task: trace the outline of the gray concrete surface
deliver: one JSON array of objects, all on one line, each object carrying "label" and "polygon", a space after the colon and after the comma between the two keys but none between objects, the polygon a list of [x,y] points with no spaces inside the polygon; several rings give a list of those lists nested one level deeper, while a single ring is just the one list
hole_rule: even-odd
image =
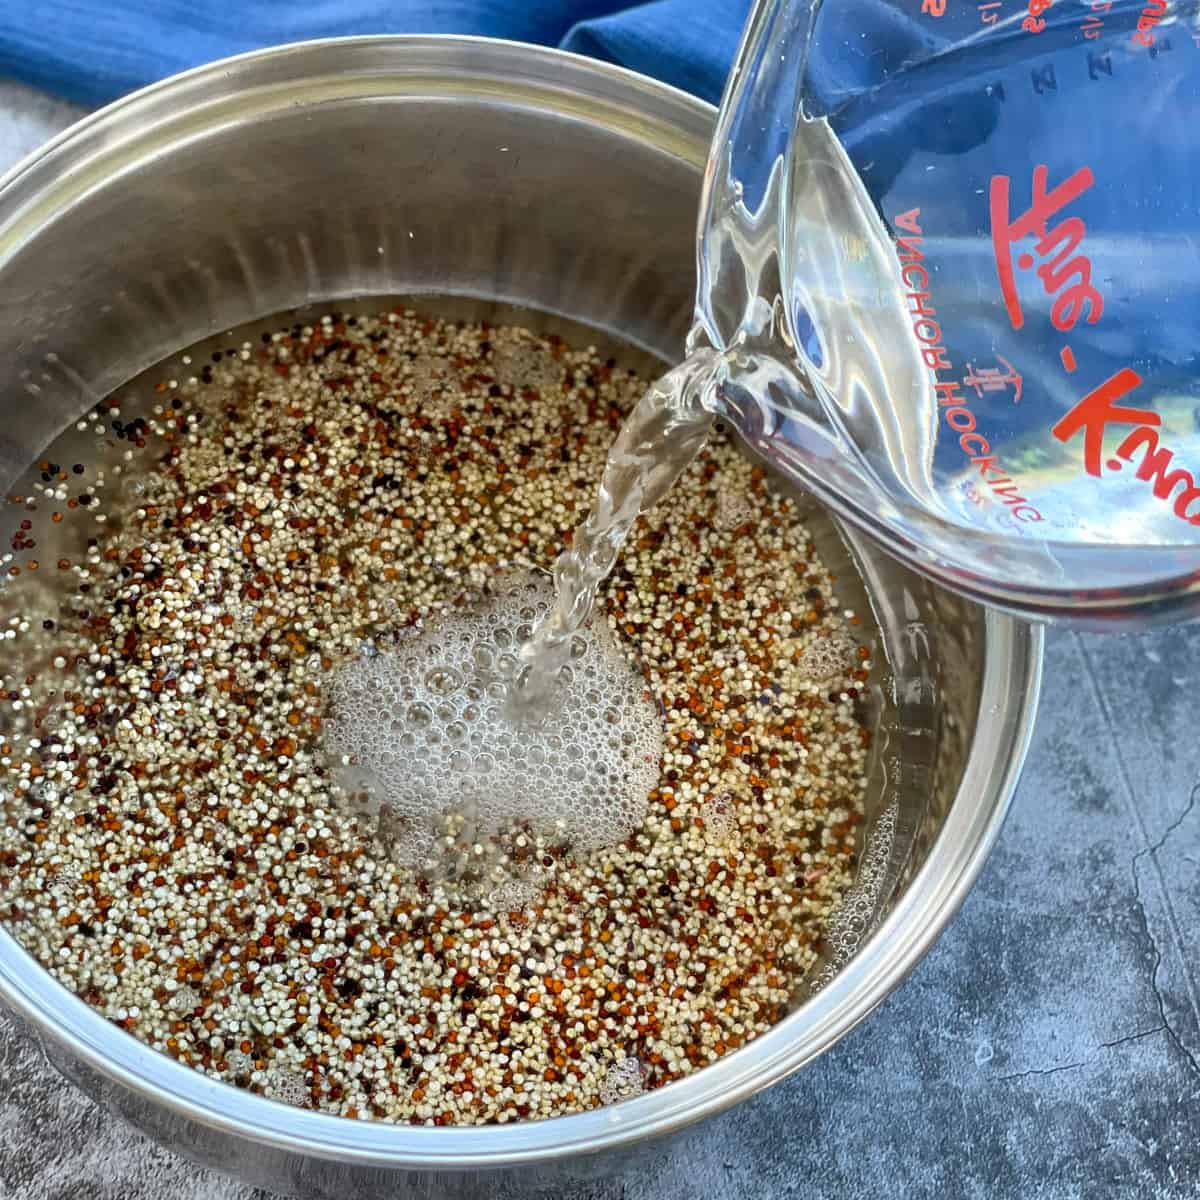
[{"label": "gray concrete surface", "polygon": [[[1012,815],[986,871],[959,918],[908,982],[873,1016],[817,1063],[758,1100],[711,1123],[701,1151],[630,1182],[596,1186],[585,1200],[840,1200],[853,1197],[1054,1200],[1147,1197],[1169,1200],[1200,1196],[1200,1010],[1196,966],[1200,953],[1200,737],[1192,702],[1200,687],[1200,627],[1118,639],[1050,634],[1045,691],[1036,740]],[[0,1017],[0,1200],[259,1200],[265,1196],[194,1168],[125,1129],[61,1081]],[[12,161],[76,115],[71,109],[14,86],[0,84],[0,166]]]}]

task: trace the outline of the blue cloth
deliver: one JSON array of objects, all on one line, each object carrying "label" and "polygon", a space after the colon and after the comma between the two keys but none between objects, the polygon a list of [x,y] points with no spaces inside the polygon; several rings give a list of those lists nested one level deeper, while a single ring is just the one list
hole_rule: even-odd
[{"label": "blue cloth", "polygon": [[749,8],[749,0],[521,0],[0,0],[0,73],[85,105],[98,105],[174,73],[222,57],[266,46],[322,37],[377,33],[450,33],[480,35],[558,46],[644,72],[716,103]]}]

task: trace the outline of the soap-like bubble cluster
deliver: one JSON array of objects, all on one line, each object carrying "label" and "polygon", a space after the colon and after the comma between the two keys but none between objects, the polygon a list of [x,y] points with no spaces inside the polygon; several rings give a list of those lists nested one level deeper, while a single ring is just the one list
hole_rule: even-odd
[{"label": "soap-like bubble cluster", "polygon": [[442,355],[423,353],[416,356],[410,365],[406,382],[406,391],[415,400],[420,414],[433,419],[441,419],[451,411],[455,397],[454,385],[457,381],[454,365],[448,358]]},{"label": "soap-like bubble cluster", "polygon": [[72,864],[66,864],[57,871],[52,878],[50,884],[51,891],[61,897],[71,898],[83,883],[83,873],[78,867]]},{"label": "soap-like bubble cluster", "polygon": [[599,1094],[602,1104],[607,1105],[635,1097],[645,1091],[645,1068],[637,1057],[625,1057],[612,1064],[608,1069],[600,1086]]},{"label": "soap-like bubble cluster", "polygon": [[496,884],[486,896],[487,905],[495,912],[518,913],[532,906],[549,879],[548,873],[535,869],[523,869],[519,874],[511,876]]},{"label": "soap-like bubble cluster", "polygon": [[239,1048],[235,1047],[226,1052],[226,1061],[228,1069],[235,1077],[249,1074],[255,1069],[255,1061],[252,1055],[244,1052]]},{"label": "soap-like bubble cluster", "polygon": [[328,683],[327,743],[346,795],[365,812],[379,817],[381,831],[409,865],[417,866],[446,834],[469,842],[521,827],[580,854],[623,841],[641,824],[662,760],[663,727],[658,708],[604,620],[597,621],[573,641],[570,662],[562,670],[553,707],[535,722],[511,716],[507,702],[517,664],[517,651],[553,603],[553,585],[547,575],[507,572],[428,627],[336,666]]},{"label": "soap-like bubble cluster", "polygon": [[882,904],[888,897],[886,888],[896,882],[889,870],[891,864],[897,828],[898,804],[894,799],[873,823],[854,883],[830,917],[824,934],[829,948],[829,957],[821,971],[811,978],[811,991],[816,992],[831,982],[857,951],[864,938],[872,931],[883,915]]},{"label": "soap-like bubble cluster", "polygon": [[817,638],[804,649],[797,664],[797,670],[802,678],[817,682],[825,680],[844,672],[852,664],[854,647],[848,638],[835,634]]},{"label": "soap-like bubble cluster", "polygon": [[190,1014],[203,1004],[199,993],[193,987],[185,985],[174,991],[167,1000],[167,1008],[178,1017]]},{"label": "soap-like bubble cluster", "polygon": [[722,485],[718,491],[715,522],[718,528],[727,531],[735,529],[755,519],[758,513],[753,497],[742,492],[733,490],[732,486]]},{"label": "soap-like bubble cluster", "polygon": [[269,1068],[263,1081],[263,1090],[268,1097],[282,1103],[298,1107],[308,1107],[311,1096],[310,1088],[299,1071],[276,1064]]},{"label": "soap-like bubble cluster", "polygon": [[727,793],[707,798],[702,807],[702,817],[707,838],[713,845],[723,845],[734,840],[739,829],[733,799]]},{"label": "soap-like bubble cluster", "polygon": [[547,391],[561,386],[563,375],[563,365],[550,353],[535,343],[524,339],[498,341],[493,348],[489,365],[492,373],[499,383],[513,388],[531,387],[539,391]]}]

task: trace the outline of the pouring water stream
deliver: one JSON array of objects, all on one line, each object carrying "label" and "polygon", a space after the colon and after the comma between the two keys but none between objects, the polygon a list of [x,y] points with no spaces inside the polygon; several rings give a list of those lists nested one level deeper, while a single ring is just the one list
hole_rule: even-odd
[{"label": "pouring water stream", "polygon": [[[743,429],[766,418],[770,408],[756,399],[810,391],[792,364],[794,342],[782,313],[779,227],[785,199],[783,183],[794,138],[787,133],[796,101],[797,73],[805,30],[776,0],[763,0],[752,12],[723,102],[709,156],[698,234],[698,289],[695,319],[684,361],[653,383],[628,418],[611,449],[591,512],[554,563],[555,605],[520,649],[518,669],[509,708],[518,719],[534,716],[551,702],[556,678],[569,659],[572,636],[590,619],[599,587],[611,571],[638,517],[656,505],[702,449],[715,418],[722,415]],[[746,127],[756,114],[769,114],[778,136],[745,140]],[[753,210],[745,203],[746,180],[766,186]],[[763,55],[778,55],[779,69],[763,70]]]}]

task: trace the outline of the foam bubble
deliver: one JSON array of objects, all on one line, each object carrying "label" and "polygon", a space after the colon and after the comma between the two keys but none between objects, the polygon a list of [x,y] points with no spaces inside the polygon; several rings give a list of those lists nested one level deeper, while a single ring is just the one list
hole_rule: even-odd
[{"label": "foam bubble", "polygon": [[254,1070],[255,1062],[252,1056],[235,1047],[226,1052],[226,1061],[228,1070],[235,1076],[248,1074]]},{"label": "foam bubble", "polygon": [[600,1086],[599,1096],[602,1104],[607,1105],[639,1095],[645,1090],[645,1069],[641,1061],[635,1057],[626,1057],[610,1065]]},{"label": "foam bubble", "polygon": [[70,899],[83,883],[83,872],[73,864],[67,864],[60,867],[53,876],[49,885],[51,891],[59,897],[65,899]]},{"label": "foam bubble", "polygon": [[531,387],[539,391],[547,391],[561,386],[563,375],[563,365],[549,352],[535,342],[523,340],[508,340],[502,341],[496,340],[491,356],[490,368],[497,381],[514,388]]},{"label": "foam bubble", "polygon": [[706,833],[710,842],[716,845],[721,845],[733,841],[738,831],[738,824],[733,801],[730,796],[722,794],[708,798],[702,806],[702,816]]},{"label": "foam bubble", "polygon": [[513,722],[506,701],[517,664],[516,648],[553,602],[553,582],[543,574],[505,572],[469,604],[416,633],[339,665],[330,675],[326,735],[346,798],[361,811],[379,818],[382,832],[402,859],[415,867],[445,833],[448,814],[462,818],[453,833],[481,839],[520,826],[578,853],[623,842],[641,823],[662,762],[663,728],[658,709],[603,619],[578,636],[570,664],[562,673],[552,709],[536,722]]},{"label": "foam bubble", "polygon": [[167,1006],[176,1016],[182,1016],[190,1014],[202,1004],[202,998],[194,988],[185,985],[172,993],[167,1002]]},{"label": "foam bubble", "polygon": [[855,882],[832,913],[826,925],[825,936],[829,949],[829,958],[822,970],[810,980],[811,991],[815,992],[827,985],[856,953],[864,937],[875,927],[882,915],[882,905],[886,898],[885,888],[895,882],[889,870],[896,835],[899,807],[894,799],[876,819],[868,837],[866,848],[861,858]]},{"label": "foam bubble", "polygon": [[798,673],[803,679],[818,682],[831,678],[846,671],[852,663],[854,648],[853,643],[843,635],[836,633],[815,638],[803,651],[797,664]]},{"label": "foam bubble", "polygon": [[718,490],[715,523],[719,529],[727,531],[736,529],[759,516],[761,510],[754,497],[733,489],[733,485],[724,485]]},{"label": "foam bubble", "polygon": [[507,879],[495,886],[487,897],[489,906],[496,912],[519,913],[531,906],[538,898],[546,881],[542,872],[527,872]]},{"label": "foam bubble", "polygon": [[450,359],[442,355],[423,353],[416,356],[409,368],[406,389],[415,400],[420,413],[432,419],[443,419],[452,412],[457,398],[458,376]]},{"label": "foam bubble", "polygon": [[274,1064],[267,1070],[263,1083],[263,1090],[267,1096],[280,1102],[299,1107],[306,1107],[310,1104],[311,1094],[310,1089],[300,1072],[279,1064]]}]

